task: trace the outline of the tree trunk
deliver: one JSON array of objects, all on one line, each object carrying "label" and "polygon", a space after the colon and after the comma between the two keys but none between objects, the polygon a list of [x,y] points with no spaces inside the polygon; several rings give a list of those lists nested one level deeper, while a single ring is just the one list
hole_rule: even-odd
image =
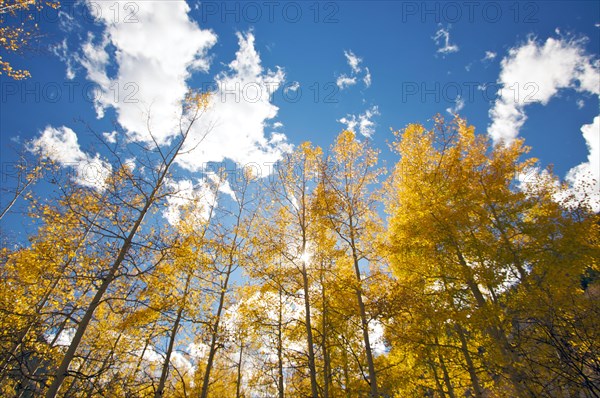
[{"label": "tree trunk", "polygon": [[279,285],[279,300],[278,317],[277,344],[278,366],[278,398],[284,398],[284,384],[283,361],[283,321],[283,312],[282,289]]},{"label": "tree trunk", "polygon": [[311,385],[311,390],[312,398],[318,398],[318,392],[316,376],[316,371],[314,349],[314,343],[311,322],[310,302],[309,291],[309,284],[306,266],[306,262],[302,261],[302,271],[304,295],[305,313],[305,318],[307,334],[308,356],[308,362]]},{"label": "tree trunk", "polygon": [[463,329],[460,325],[456,324],[455,329],[457,332],[461,345],[461,351],[465,359],[467,365],[467,369],[469,374],[474,392],[475,397],[483,397],[483,391],[480,385],[472,359],[469,352],[466,338]]},{"label": "tree trunk", "polygon": [[322,288],[322,301],[323,305],[322,320],[322,344],[324,367],[324,373],[323,398],[329,398],[329,388],[331,384],[331,372],[330,355],[328,347],[327,335],[328,329],[328,314],[327,303],[324,286],[323,285],[323,280],[321,280]]},{"label": "tree trunk", "polygon": [[[363,301],[361,288],[359,284],[356,290],[357,299],[359,307],[363,337],[365,345],[365,350],[367,361],[369,375],[370,395],[374,398],[378,397],[378,391],[372,351],[371,347],[365,306]],[[357,275],[357,280],[360,284],[361,279],[357,259],[355,262],[355,268]]]},{"label": "tree trunk", "polygon": [[242,373],[242,369],[243,351],[244,345],[243,340],[241,340],[240,345],[240,349],[239,358],[237,366],[236,390],[236,398],[240,398],[241,387]]},{"label": "tree trunk", "polygon": [[348,355],[346,347],[343,347],[342,352],[343,368],[345,392],[346,398],[350,398],[351,396],[350,382],[350,378],[348,360]]},{"label": "tree trunk", "polygon": [[435,364],[434,363],[430,358],[428,362],[430,368],[433,374],[437,389],[439,392],[442,398],[446,398],[446,394],[440,381]]},{"label": "tree trunk", "polygon": [[233,265],[233,252],[231,252],[226,275],[219,297],[219,302],[212,331],[210,348],[205,371],[201,393],[201,398],[208,398],[208,389],[210,381],[210,376],[217,348],[217,342],[221,317],[223,309],[225,305],[225,297]]},{"label": "tree trunk", "polygon": [[439,342],[437,336],[435,338],[435,344],[438,345],[437,349],[438,359],[440,363],[440,367],[442,371],[444,382],[448,391],[448,396],[451,398],[455,398],[454,390],[443,356],[439,350]]},{"label": "tree trunk", "polygon": [[174,346],[178,329],[180,324],[185,306],[188,293],[189,285],[191,278],[191,274],[188,274],[185,285],[184,290],[184,294],[182,304],[179,306],[174,324],[170,334],[169,342],[162,369],[158,387],[155,393],[155,398],[159,398],[163,396],[167,377],[169,372],[170,360]]},{"label": "tree trunk", "polygon": [[352,214],[349,215],[350,238],[350,246],[352,253],[356,279],[357,283],[356,294],[359,307],[361,322],[369,375],[370,392],[371,398],[376,398],[379,396],[375,369],[369,334],[368,323],[365,306],[363,301],[362,292],[362,280],[360,272],[359,262],[357,249],[355,241],[354,230],[355,226],[354,226]]}]

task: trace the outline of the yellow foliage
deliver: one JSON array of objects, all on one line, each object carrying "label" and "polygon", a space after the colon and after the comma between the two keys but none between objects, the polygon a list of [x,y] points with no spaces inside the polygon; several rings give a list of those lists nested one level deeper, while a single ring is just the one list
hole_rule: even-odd
[{"label": "yellow foliage", "polygon": [[[16,0],[12,1],[4,0],[0,0],[0,44],[7,52],[18,52],[24,50],[33,39],[38,28],[37,24],[30,26],[24,22],[16,27],[9,25],[3,26],[7,16],[14,17],[18,15],[24,20],[28,22],[34,19],[33,13],[41,10],[45,7],[56,9],[60,7],[60,1]],[[16,80],[21,80],[31,76],[28,70],[14,69],[11,64],[0,57],[0,76],[4,73],[8,76]]]}]

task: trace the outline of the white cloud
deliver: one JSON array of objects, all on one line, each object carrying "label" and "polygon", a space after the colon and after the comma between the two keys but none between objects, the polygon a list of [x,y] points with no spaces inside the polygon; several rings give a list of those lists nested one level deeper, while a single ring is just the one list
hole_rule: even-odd
[{"label": "white cloud", "polygon": [[[149,363],[159,364],[161,365],[165,362],[166,355],[158,351],[154,345],[148,345],[142,349],[138,349],[133,351],[136,356],[141,357],[145,361]],[[196,368],[193,365],[181,352],[173,351],[170,358],[170,365],[178,369],[178,373],[187,374],[194,372]],[[160,368],[153,370],[156,376],[160,376]]]},{"label": "white cloud", "polygon": [[459,51],[459,46],[450,43],[450,27],[445,29],[440,25],[438,30],[432,38],[435,42],[438,47],[437,53],[446,54],[454,53]]},{"label": "white cloud", "polygon": [[88,79],[99,86],[95,91],[94,96],[94,105],[98,118],[103,118],[105,105],[102,97],[107,95],[104,94],[111,85],[111,81],[108,76],[106,71],[109,61],[109,55],[105,48],[109,43],[108,35],[104,34],[101,44],[96,45],[93,43],[94,37],[92,33],[88,33],[88,40],[83,44],[82,49],[83,56],[79,58],[79,61],[86,70]]},{"label": "white cloud", "polygon": [[361,67],[359,66],[362,61],[362,58],[357,57],[352,51],[344,51],[344,54],[347,60],[348,64],[351,68],[353,73],[356,74],[360,72],[361,71]]},{"label": "white cloud", "polygon": [[279,122],[274,122],[276,123],[273,123],[272,127],[275,129],[282,128],[284,126],[283,123]]},{"label": "white cloud", "polygon": [[264,71],[261,65],[261,59],[255,48],[255,36],[251,33],[244,34],[238,33],[239,49],[234,60],[229,64],[230,71],[220,73],[216,79],[217,90],[206,113],[195,124],[183,150],[194,149],[179,156],[177,160],[180,166],[193,171],[202,169],[207,162],[220,162],[227,158],[243,166],[252,163],[257,164],[263,172],[262,177],[273,168],[267,166],[280,159],[283,153],[291,151],[292,147],[281,133],[267,138],[264,130],[270,120],[277,115],[278,107],[271,103],[272,93],[280,87],[285,77],[281,69]]},{"label": "white cloud", "polygon": [[585,104],[584,100],[580,99],[578,100],[577,100],[576,104],[578,108],[578,109],[582,109],[585,105]]},{"label": "white cloud", "polygon": [[517,137],[519,130],[523,125],[526,119],[525,108],[527,104],[536,102],[546,105],[551,98],[557,94],[560,89],[571,88],[581,92],[600,94],[600,74],[598,61],[592,61],[591,57],[585,53],[581,41],[571,41],[550,38],[543,44],[539,44],[533,38],[520,47],[511,48],[507,57],[501,61],[501,70],[498,82],[503,88],[490,113],[492,122],[487,131],[496,143],[502,140],[508,143]]},{"label": "white cloud", "polygon": [[103,192],[106,187],[105,181],[110,175],[112,171],[111,165],[101,159],[99,153],[93,158],[88,157],[77,164],[77,182],[82,185],[91,187]]},{"label": "white cloud", "polygon": [[366,88],[368,88],[370,87],[372,82],[371,75],[369,68],[365,68],[366,73],[363,79],[364,85],[365,83]]},{"label": "white cloud", "polygon": [[[217,41],[215,34],[208,30],[202,30],[188,17],[189,7],[186,2],[156,1],[138,3],[135,16],[137,23],[127,23],[122,20],[115,22],[113,8],[127,9],[126,1],[89,3],[90,8],[106,26],[101,42],[94,44],[94,37],[90,34],[88,41],[83,47],[81,62],[87,71],[88,79],[98,84],[99,90],[95,106],[99,117],[103,117],[105,107],[115,108],[119,122],[131,140],[149,141],[148,118],[151,131],[159,143],[165,142],[178,132],[178,124],[182,100],[188,90],[186,80],[194,70],[208,71],[210,60],[206,53]],[[113,61],[117,65],[117,75],[113,78],[108,77],[107,70]],[[115,60],[111,59],[107,51],[109,43],[115,50]]]},{"label": "white cloud", "polygon": [[485,51],[485,55],[483,59],[483,61],[491,61],[493,60],[497,57],[497,53],[496,53],[492,51]]},{"label": "white cloud", "polygon": [[358,79],[361,79],[365,85],[366,89],[370,87],[372,80],[370,71],[368,67],[362,67],[361,64],[363,60],[359,57],[354,54],[351,50],[347,50],[349,51],[344,51],[344,55],[351,70],[350,75],[345,74],[341,74],[336,80],[336,84],[340,90],[347,88],[356,84]]},{"label": "white cloud", "polygon": [[222,193],[231,197],[232,199],[237,200],[236,195],[227,179],[227,176],[223,175],[223,176],[213,172],[207,174],[207,178],[216,186],[218,191]]},{"label": "white cloud", "polygon": [[190,343],[187,347],[187,352],[188,350],[190,356],[195,359],[204,359],[208,354],[210,350],[210,346],[204,343],[200,342],[193,342],[195,343]]},{"label": "white cloud", "polygon": [[156,351],[156,350],[151,344],[143,349],[135,350],[134,353],[137,356],[141,356],[143,360],[150,362],[153,362],[160,363],[164,361],[164,357]]},{"label": "white cloud", "polygon": [[[189,8],[186,2],[153,1],[140,3],[136,16],[138,23],[111,23],[112,12],[108,7],[125,6],[100,2],[91,7],[100,13],[99,17],[107,26],[100,42],[91,36],[83,47],[81,63],[87,71],[88,79],[98,84],[100,88],[96,108],[99,117],[103,116],[105,107],[112,106],[116,110],[119,124],[125,129],[128,140],[149,141],[147,123],[156,139],[161,145],[177,134],[182,100],[188,91],[186,81],[194,70],[208,71],[210,61],[207,51],[216,43],[216,37],[211,31],[200,29],[188,16]],[[282,83],[285,74],[280,70],[263,72],[260,58],[254,47],[254,34],[242,35],[238,33],[239,49],[234,60],[229,65],[229,71],[218,74],[215,80],[217,88],[209,108],[191,131],[186,148],[189,152],[178,158],[179,165],[193,171],[201,170],[207,162],[219,162],[227,158],[239,163],[274,163],[282,154],[292,148],[287,142],[269,140],[264,133],[266,121],[276,116],[278,108],[270,103],[272,94]],[[107,72],[113,61],[117,67],[117,76],[110,79]],[[114,47],[116,55],[112,61],[107,49]],[[118,101],[113,100],[118,89]]]},{"label": "white cloud", "polygon": [[337,121],[345,125],[345,129],[357,133],[359,133],[366,137],[370,137],[374,133],[375,129],[375,124],[372,120],[373,117],[380,115],[379,111],[377,106],[374,106],[357,116],[349,114],[342,118]]},{"label": "white cloud", "polygon": [[216,196],[210,185],[206,180],[198,179],[195,185],[191,179],[183,179],[178,181],[170,180],[166,183],[170,193],[167,197],[167,208],[164,210],[163,215],[171,225],[176,225],[182,220],[182,216],[185,211],[186,221],[193,217],[192,223],[196,223],[200,224],[207,221],[213,206],[216,204]]},{"label": "white cloud", "polygon": [[460,95],[456,97],[455,104],[452,108],[447,108],[446,110],[449,114],[454,115],[458,114],[464,107],[465,103],[464,99],[460,96]]},{"label": "white cloud", "polygon": [[542,170],[538,167],[532,167],[517,176],[519,189],[534,196],[540,188],[549,185],[554,186],[555,191],[552,198],[568,208],[572,208],[585,203],[595,212],[600,212],[600,116],[596,116],[592,123],[581,126],[581,130],[588,149],[587,161],[580,164],[569,170],[565,179],[568,185],[565,189],[560,185],[558,179],[554,179],[546,170]]},{"label": "white cloud", "polygon": [[63,167],[70,167],[76,170],[75,180],[78,184],[94,188],[100,191],[106,189],[105,182],[106,178],[110,175],[112,168],[110,164],[101,159],[99,154],[92,156],[82,151],[79,145],[77,136],[75,132],[69,128],[64,126],[59,128],[48,127],[42,132],[40,136],[29,142],[27,148],[33,153],[38,154],[55,162]]},{"label": "white cloud", "polygon": [[130,171],[134,171],[137,167],[136,157],[131,157],[131,158],[127,158],[123,163],[123,165],[129,169]]},{"label": "white cloud", "polygon": [[570,183],[572,192],[576,200],[580,201],[587,197],[590,207],[596,212],[600,212],[600,116],[596,116],[591,124],[582,125],[581,129],[588,151],[587,163],[586,161],[573,168],[566,174],[566,181]]},{"label": "white cloud", "polygon": [[296,81],[294,81],[294,82],[285,87],[284,91],[285,89],[286,95],[289,91],[293,92],[296,92],[300,87],[300,83]]},{"label": "white cloud", "polygon": [[80,148],[77,136],[74,131],[67,127],[61,127],[57,129],[51,127],[47,127],[38,138],[34,139],[30,144],[30,150],[35,153],[41,154],[62,165],[66,165],[75,163],[87,157],[85,153]]},{"label": "white cloud", "polygon": [[113,143],[113,144],[117,142],[117,131],[112,131],[111,133],[105,132],[104,131],[103,136],[106,142],[109,143]]},{"label": "white cloud", "polygon": [[69,80],[73,80],[76,76],[75,72],[73,68],[73,57],[70,53],[68,48],[67,39],[64,39],[61,43],[51,47],[50,49],[61,61],[65,62],[66,66],[66,78]]},{"label": "white cloud", "polygon": [[356,77],[349,77],[343,74],[338,77],[336,81],[336,85],[342,90],[348,87],[352,86],[356,84]]},{"label": "white cloud", "polygon": [[65,347],[69,347],[74,337],[76,332],[75,328],[67,328],[60,331],[60,332],[57,338],[56,333],[50,333],[45,335],[45,338],[48,343],[55,341],[54,346],[60,346]]},{"label": "white cloud", "polygon": [[[563,89],[573,89],[577,91],[600,95],[600,62],[587,53],[583,47],[584,41],[548,38],[545,43],[539,43],[534,39],[529,39],[525,44],[511,49],[507,57],[501,61],[501,71],[498,82],[504,87],[490,112],[492,122],[488,129],[488,133],[496,143],[503,141],[507,143],[515,139],[526,120],[525,108],[530,103],[538,103],[545,105]],[[588,149],[588,159],[568,172],[565,179],[570,185],[569,191],[558,192],[554,198],[569,206],[586,200],[594,211],[600,211],[600,123],[598,115],[592,123],[582,126],[581,130]],[[584,102],[579,99],[576,104],[581,108]]]},{"label": "white cloud", "polygon": [[67,12],[60,10],[58,12],[59,26],[61,30],[68,33],[71,32],[80,26],[80,25],[72,13]]},{"label": "white cloud", "polygon": [[369,338],[372,350],[374,355],[376,356],[384,354],[387,350],[385,344],[384,333],[384,329],[382,324],[377,320],[371,320],[368,325],[369,334]]},{"label": "white cloud", "polygon": [[[226,312],[224,318],[224,326],[228,329],[234,331],[239,328],[239,324],[238,319],[243,318],[238,315],[240,308],[250,308],[262,314],[275,325],[280,315],[279,313],[280,297],[277,293],[270,291],[256,292],[249,296],[244,298],[237,304],[229,308]],[[298,290],[297,295],[284,295],[281,297],[282,301],[281,312],[282,321],[286,328],[293,328],[295,323],[300,322],[304,319],[305,313],[303,301],[303,292]],[[264,372],[264,362],[277,362],[277,350],[274,339],[273,340],[268,332],[258,336],[260,343],[258,363],[254,361],[250,358],[249,369],[245,370],[251,375]],[[284,332],[282,344],[285,351],[294,351],[301,352],[305,351],[305,341],[299,340],[292,335]],[[294,363],[292,358],[285,356],[284,360],[288,366]],[[317,292],[313,290],[314,286],[311,287],[315,295]]]},{"label": "white cloud", "polygon": [[191,362],[180,352],[174,351],[171,356],[170,361],[171,364],[178,369],[180,373],[187,374],[192,374],[195,369]]},{"label": "white cloud", "polygon": [[546,186],[551,186],[555,188],[559,196],[555,196],[555,200],[559,200],[563,196],[560,192],[560,185],[558,180],[546,170],[542,170],[537,166],[532,166],[517,174],[516,178],[519,189],[529,195],[533,195],[534,196],[540,193],[540,189],[544,190]]}]

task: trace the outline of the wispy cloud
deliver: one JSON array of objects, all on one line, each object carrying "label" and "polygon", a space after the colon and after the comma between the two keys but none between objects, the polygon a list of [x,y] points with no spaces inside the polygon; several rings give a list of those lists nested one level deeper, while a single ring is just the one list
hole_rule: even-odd
[{"label": "wispy cloud", "polygon": [[363,81],[366,87],[368,88],[370,87],[372,82],[371,78],[371,74],[369,68],[365,68],[366,73],[363,79]]},{"label": "wispy cloud", "polygon": [[286,93],[291,92],[296,92],[300,87],[300,83],[296,81],[295,81],[288,85],[286,85],[285,89],[284,89]]},{"label": "wispy cloud", "polygon": [[338,77],[336,81],[336,85],[341,89],[344,89],[348,87],[352,86],[356,84],[356,77],[349,77],[343,74]]},{"label": "wispy cloud", "polygon": [[366,88],[369,88],[372,82],[371,74],[369,68],[361,66],[363,59],[354,54],[350,49],[343,52],[347,62],[351,69],[350,74],[342,74],[337,77],[336,84],[341,91],[356,84],[359,79],[362,80]]},{"label": "wispy cloud", "polygon": [[192,216],[198,223],[207,222],[212,207],[216,204],[216,194],[207,180],[203,179],[199,179],[194,183],[190,178],[178,181],[168,180],[166,184],[171,193],[167,197],[167,206],[163,213],[163,215],[171,225],[176,225],[181,221],[184,211],[188,222]]},{"label": "wispy cloud", "polygon": [[356,74],[360,72],[362,68],[360,66],[361,61],[362,63],[362,58],[357,57],[352,51],[344,51],[344,54],[347,60],[348,64],[351,68],[353,73]]},{"label": "wispy cloud", "polygon": [[449,114],[454,115],[458,114],[464,107],[465,103],[464,99],[459,95],[455,100],[455,103],[453,107],[449,108],[445,109]]},{"label": "wispy cloud", "polygon": [[494,60],[497,56],[497,53],[492,51],[485,51],[485,55],[482,60],[485,61],[490,61]]},{"label": "wispy cloud", "polygon": [[52,46],[50,49],[59,59],[65,63],[67,68],[66,71],[66,79],[70,80],[74,79],[76,75],[73,65],[76,59],[70,53],[68,46],[67,39],[63,39],[62,43]]},{"label": "wispy cloud", "polygon": [[444,55],[457,52],[459,51],[459,47],[457,45],[450,43],[450,25],[446,28],[440,25],[434,36],[432,38],[435,42],[438,47],[437,52]]},{"label": "wispy cloud", "polygon": [[375,132],[375,128],[376,124],[372,120],[375,116],[379,116],[380,114],[377,106],[373,106],[365,111],[364,113],[357,115],[349,114],[342,118],[337,121],[345,125],[346,130],[352,131],[360,134],[366,137],[370,137]]}]

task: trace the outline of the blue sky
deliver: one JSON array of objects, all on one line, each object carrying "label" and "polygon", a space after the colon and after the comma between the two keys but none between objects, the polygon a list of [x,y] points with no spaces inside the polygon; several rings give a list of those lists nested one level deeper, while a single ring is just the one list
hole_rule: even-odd
[{"label": "blue sky", "polygon": [[[5,57],[17,67],[28,68],[33,77],[18,83],[1,75],[0,120],[2,162],[5,166],[15,160],[15,151],[25,146],[76,171],[75,163],[90,162],[105,168],[103,148],[86,128],[86,124],[108,141],[148,141],[145,119],[151,113],[153,132],[165,143],[172,137],[177,104],[187,89],[217,88],[216,101],[205,122],[216,124],[205,146],[180,161],[177,168],[189,178],[199,178],[204,163],[227,161],[264,165],[264,171],[285,152],[307,139],[326,148],[343,128],[350,128],[382,150],[382,158],[392,165],[396,159],[385,143],[393,139],[390,129],[398,130],[413,122],[428,123],[437,112],[449,117],[455,111],[497,142],[523,136],[543,168],[553,163],[555,172],[574,186],[600,176],[600,110],[599,105],[600,3],[595,1],[495,2],[346,1],[340,2],[240,2],[108,1],[65,2],[60,12],[47,12],[37,15],[43,38],[33,51]],[[600,195],[596,184],[590,194]],[[196,135],[208,125],[200,123]]]}]

